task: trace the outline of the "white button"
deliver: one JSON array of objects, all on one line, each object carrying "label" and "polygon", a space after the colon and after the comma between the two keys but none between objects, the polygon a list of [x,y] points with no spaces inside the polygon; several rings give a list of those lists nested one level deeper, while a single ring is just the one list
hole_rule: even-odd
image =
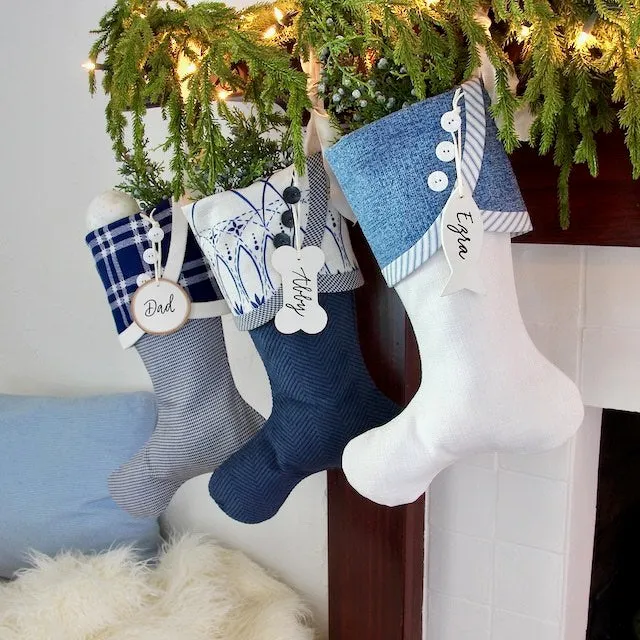
[{"label": "white button", "polygon": [[441,127],[446,131],[450,133],[456,132],[460,129],[461,125],[461,119],[458,113],[454,111],[449,111],[444,114],[441,118]]},{"label": "white button", "polygon": [[431,190],[435,192],[441,192],[445,190],[448,186],[449,180],[447,176],[444,172],[440,171],[435,171],[429,175],[428,180],[428,185]]},{"label": "white button", "polygon": [[157,259],[157,255],[156,251],[152,248],[150,248],[145,250],[143,254],[143,258],[144,262],[151,265],[155,264]]},{"label": "white button", "polygon": [[443,162],[451,162],[455,157],[455,146],[452,142],[448,141],[443,141],[438,144],[436,148],[436,155],[439,160]]},{"label": "white button", "polygon": [[164,231],[159,227],[152,227],[147,234],[147,238],[152,242],[161,242],[165,236]]},{"label": "white button", "polygon": [[138,276],[136,282],[138,287],[142,287],[145,284],[151,280],[151,276],[147,273],[143,273]]}]

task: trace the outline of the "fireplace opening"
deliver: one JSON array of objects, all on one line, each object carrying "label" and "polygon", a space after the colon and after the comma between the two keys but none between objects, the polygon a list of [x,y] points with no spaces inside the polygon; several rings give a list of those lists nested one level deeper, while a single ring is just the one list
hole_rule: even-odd
[{"label": "fireplace opening", "polygon": [[597,507],[595,540],[587,640],[640,640],[640,414],[608,410],[603,415]]}]

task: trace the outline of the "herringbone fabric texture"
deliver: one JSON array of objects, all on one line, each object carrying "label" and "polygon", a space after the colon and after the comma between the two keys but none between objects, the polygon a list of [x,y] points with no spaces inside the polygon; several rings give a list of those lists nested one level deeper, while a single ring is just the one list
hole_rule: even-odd
[{"label": "herringbone fabric texture", "polygon": [[228,363],[221,318],[192,320],[178,332],[167,336],[145,336],[135,345],[151,377],[158,403],[158,423],[153,435],[140,452],[111,476],[109,483],[110,492],[116,503],[131,514],[139,517],[158,516],[165,510],[178,488],[187,480],[212,471],[253,437],[264,422],[263,418],[242,399],[234,383]]},{"label": "herringbone fabric texture", "polygon": [[276,514],[294,487],[307,476],[327,469],[340,467],[342,452],[349,441],[364,432],[387,422],[399,413],[399,408],[379,391],[371,379],[364,363],[358,341],[355,318],[354,293],[320,294],[320,303],[328,312],[329,326],[319,335],[296,334],[286,336],[277,332],[273,321],[252,331],[251,335],[266,367],[273,393],[273,413],[258,435],[214,472],[209,485],[211,496],[228,515],[241,522],[255,523],[267,520]]}]

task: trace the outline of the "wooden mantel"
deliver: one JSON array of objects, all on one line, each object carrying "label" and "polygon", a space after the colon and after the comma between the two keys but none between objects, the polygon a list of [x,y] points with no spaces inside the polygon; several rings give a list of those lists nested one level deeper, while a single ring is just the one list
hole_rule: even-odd
[{"label": "wooden mantel", "polygon": [[550,157],[541,157],[529,148],[524,148],[513,154],[511,160],[534,225],[534,231],[515,241],[530,243],[617,246],[640,246],[640,180],[633,181],[630,162],[621,131],[600,137],[598,143],[600,158],[599,176],[595,179],[590,176],[585,165],[574,167],[570,183],[570,197],[572,216],[570,228],[565,232],[559,226],[556,194],[558,170],[554,166]]}]

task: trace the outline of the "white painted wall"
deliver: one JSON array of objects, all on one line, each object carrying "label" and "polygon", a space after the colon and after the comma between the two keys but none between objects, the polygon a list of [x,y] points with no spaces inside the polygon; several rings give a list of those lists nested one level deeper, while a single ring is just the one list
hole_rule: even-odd
[{"label": "white painted wall", "polygon": [[[0,186],[3,197],[3,228],[0,234],[0,393],[78,395],[150,388],[149,378],[134,349],[125,353],[119,347],[103,291],[84,241],[84,213],[92,197],[117,183],[116,169],[104,129],[103,97],[89,98],[85,73],[80,66],[85,59],[92,39],[88,33],[111,3],[107,0],[93,0],[46,3],[27,0],[6,6],[0,26],[0,111],[5,119],[0,142]],[[253,528],[232,522],[215,507],[206,491],[206,478],[195,480],[183,488],[168,512],[171,526],[210,532],[226,544],[242,549],[302,592],[312,604],[321,627],[327,626],[326,483],[323,474],[303,482],[274,521]],[[268,412],[270,403],[267,379],[251,343],[232,331],[233,369],[239,373],[238,383],[260,409]]]}]

